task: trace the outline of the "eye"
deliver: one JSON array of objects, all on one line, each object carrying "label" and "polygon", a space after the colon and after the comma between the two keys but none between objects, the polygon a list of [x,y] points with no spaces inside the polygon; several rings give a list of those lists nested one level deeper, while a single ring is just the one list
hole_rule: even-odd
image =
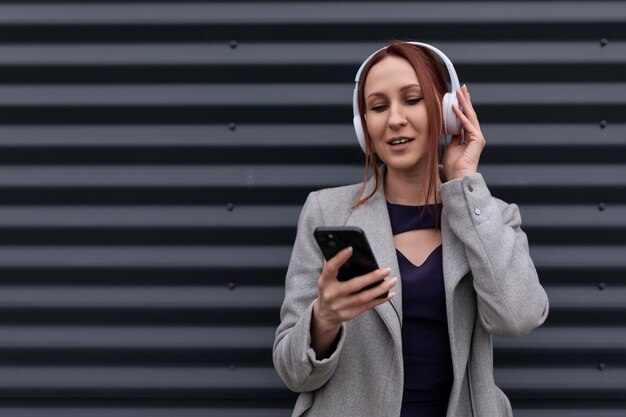
[{"label": "eye", "polygon": [[414,97],[416,98],[412,98],[406,99],[406,103],[410,104],[408,105],[413,105],[417,104],[424,99],[422,98],[424,97]]},{"label": "eye", "polygon": [[370,107],[370,111],[371,110],[375,112],[382,112],[386,110],[387,106],[388,105],[382,104],[378,104],[380,105],[375,105]]}]

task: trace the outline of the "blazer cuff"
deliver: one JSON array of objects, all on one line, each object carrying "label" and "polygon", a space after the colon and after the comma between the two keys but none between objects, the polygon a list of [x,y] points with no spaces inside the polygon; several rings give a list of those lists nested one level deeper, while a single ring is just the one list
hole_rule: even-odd
[{"label": "blazer cuff", "polygon": [[311,323],[314,301],[309,306],[303,315],[304,322],[302,328],[307,330],[301,339],[304,343],[304,349],[309,359],[310,364],[313,369],[313,373],[319,373],[319,377],[330,377],[334,371],[338,363],[339,357],[343,347],[346,337],[346,326],[343,322],[339,331],[339,339],[337,342],[334,350],[330,356],[321,360],[316,358],[316,353],[311,346]]},{"label": "blazer cuff", "polygon": [[440,189],[440,197],[446,211],[451,214],[471,219],[472,223],[476,226],[488,221],[495,216],[500,216],[497,205],[492,202],[490,192],[481,173],[473,173],[460,178],[449,181],[443,184]]}]

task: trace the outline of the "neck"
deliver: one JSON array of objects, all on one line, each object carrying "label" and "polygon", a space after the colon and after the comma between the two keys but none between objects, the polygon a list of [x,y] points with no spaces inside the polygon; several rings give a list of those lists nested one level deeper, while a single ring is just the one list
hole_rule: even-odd
[{"label": "neck", "polygon": [[[388,167],[384,180],[385,197],[390,203],[406,205],[420,205],[433,204],[436,202],[434,194],[426,198],[426,194],[429,184],[429,179],[423,170],[418,173],[393,170]],[[436,194],[441,183],[437,175],[436,179],[435,192]]]}]

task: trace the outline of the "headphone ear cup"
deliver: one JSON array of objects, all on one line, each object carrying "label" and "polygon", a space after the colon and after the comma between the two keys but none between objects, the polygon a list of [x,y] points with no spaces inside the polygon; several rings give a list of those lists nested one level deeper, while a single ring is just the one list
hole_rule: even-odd
[{"label": "headphone ear cup", "polygon": [[461,122],[456,116],[452,108],[453,104],[457,106],[462,112],[462,109],[458,102],[458,100],[456,96],[456,92],[449,93],[444,94],[442,105],[443,120],[445,132],[448,135],[456,135],[460,134],[461,130]]},{"label": "headphone ear cup", "polygon": [[363,152],[366,153],[365,138],[364,130],[361,121],[360,115],[355,115],[353,119],[353,122],[357,138]]}]

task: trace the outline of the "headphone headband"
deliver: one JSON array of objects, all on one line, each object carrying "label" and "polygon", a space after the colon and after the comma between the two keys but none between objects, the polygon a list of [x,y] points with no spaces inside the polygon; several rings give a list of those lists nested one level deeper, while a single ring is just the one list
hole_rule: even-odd
[{"label": "headphone headband", "polygon": [[[423,47],[432,51],[442,60],[446,67],[450,78],[450,91],[444,95],[442,107],[445,133],[449,135],[455,135],[460,133],[461,127],[460,121],[457,118],[452,109],[452,103],[460,108],[456,95],[456,90],[460,89],[460,83],[455,69],[451,61],[443,52],[431,45],[420,42],[406,41],[405,43]],[[361,65],[355,77],[355,86],[353,94],[353,120],[357,137],[364,152],[366,152],[365,143],[365,134],[361,122],[358,104],[358,91],[361,74],[368,62],[380,51],[389,48],[387,46],[377,50],[368,57]]]},{"label": "headphone headband", "polygon": [[[450,77],[451,83],[451,91],[455,91],[460,88],[459,81],[456,72],[452,63],[448,57],[441,51],[435,47],[431,45],[425,43],[419,42],[408,41],[403,43],[405,43],[423,47],[432,51],[436,53],[442,60],[446,66],[448,72]],[[355,82],[359,83],[361,74],[367,63],[372,59],[374,55],[380,51],[389,48],[387,46],[377,50],[373,53],[363,62],[358,71],[355,78]]]}]

